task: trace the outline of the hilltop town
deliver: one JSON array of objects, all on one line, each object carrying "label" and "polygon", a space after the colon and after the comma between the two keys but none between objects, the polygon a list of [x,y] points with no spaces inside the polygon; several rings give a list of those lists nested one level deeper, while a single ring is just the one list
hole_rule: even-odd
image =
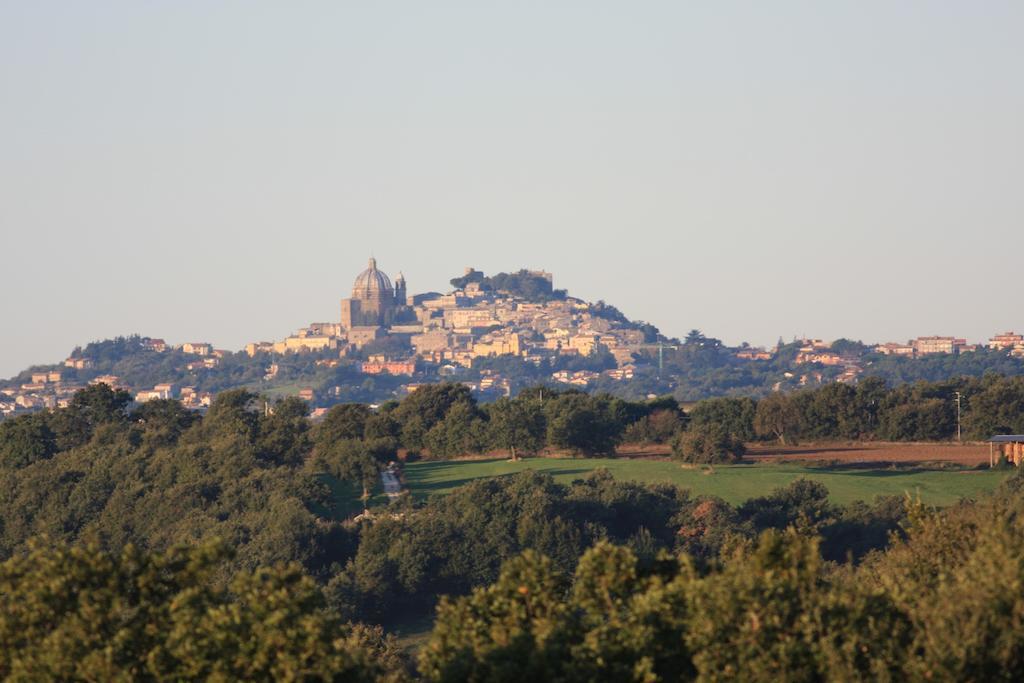
[{"label": "hilltop town", "polygon": [[403,274],[391,279],[372,257],[340,304],[336,322],[315,322],[278,341],[251,341],[242,352],[219,349],[204,341],[171,345],[161,339],[138,336],[94,343],[74,351],[62,364],[33,368],[0,385],[0,415],[62,406],[85,384],[102,382],[131,391],[138,403],[158,398],[177,398],[190,408],[205,409],[216,391],[243,385],[274,395],[294,394],[321,408],[346,400],[380,401],[410,393],[423,383],[446,379],[465,383],[484,399],[513,394],[527,385],[549,383],[634,397],[672,393],[684,401],[718,394],[751,395],[834,382],[854,383],[866,372],[899,382],[997,370],[1005,374],[1024,374],[1024,335],[1008,332],[995,335],[982,345],[954,336],[922,336],[904,343],[865,344],[846,340],[797,339],[768,348],[746,346],[731,348],[694,330],[683,340],[665,337],[650,323],[632,321],[609,304],[586,302],[555,288],[551,272],[526,270],[489,276],[470,267],[451,281],[451,291],[410,294]]},{"label": "hilltop town", "polygon": [[[384,339],[392,340],[391,352],[373,353],[359,365],[362,373],[412,377],[426,363],[442,369],[471,368],[476,359],[506,356],[517,357],[538,366],[555,358],[590,356],[601,350],[614,359],[614,367],[603,370],[603,375],[617,380],[632,377],[637,357],[659,339],[655,329],[608,314],[604,305],[593,305],[554,289],[552,274],[542,271],[525,271],[503,277],[504,287],[496,287],[483,273],[467,267],[464,276],[452,281],[457,286],[452,292],[407,295],[405,279],[400,273],[394,284],[371,257],[367,268],[356,277],[350,298],[342,299],[340,323],[313,323],[281,341],[249,343],[245,349],[249,356],[338,349],[341,359]],[[573,374],[563,371],[552,376],[555,380],[580,383],[598,373]],[[508,379],[499,377],[484,383],[483,388],[495,387],[507,393],[510,389]]]}]

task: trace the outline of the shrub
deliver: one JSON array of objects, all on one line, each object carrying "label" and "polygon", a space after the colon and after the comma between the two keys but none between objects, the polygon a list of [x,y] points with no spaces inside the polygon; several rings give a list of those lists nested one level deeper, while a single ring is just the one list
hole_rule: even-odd
[{"label": "shrub", "polygon": [[673,456],[685,462],[700,464],[713,464],[735,462],[744,454],[745,448],[741,440],[728,432],[720,425],[714,424],[708,424],[695,427],[687,431],[680,432],[672,442]]}]

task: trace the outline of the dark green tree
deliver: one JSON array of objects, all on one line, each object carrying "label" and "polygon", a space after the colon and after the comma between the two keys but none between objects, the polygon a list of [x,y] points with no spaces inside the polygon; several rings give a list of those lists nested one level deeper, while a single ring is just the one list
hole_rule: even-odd
[{"label": "dark green tree", "polygon": [[754,419],[756,408],[755,402],[749,398],[736,398],[724,397],[700,401],[691,409],[688,416],[692,427],[710,424],[719,424],[730,434],[743,441],[750,441],[755,438]]},{"label": "dark green tree", "polygon": [[105,383],[97,383],[75,393],[71,400],[67,409],[56,412],[49,421],[50,427],[55,436],[56,443],[58,450],[65,450],[88,443],[96,429],[102,425],[123,422],[127,417],[127,409],[133,398],[127,391],[113,389]]},{"label": "dark green tree", "polygon": [[344,403],[331,407],[317,427],[315,440],[317,448],[323,450],[328,449],[333,442],[344,439],[361,439],[365,437],[366,423],[373,413],[369,406],[359,403]]},{"label": "dark green tree", "polygon": [[401,426],[401,444],[412,451],[418,451],[425,447],[424,440],[427,433],[445,417],[451,407],[457,403],[466,403],[475,406],[475,402],[468,387],[461,384],[447,383],[422,386],[405,398],[389,415]]},{"label": "dark green tree", "polygon": [[308,417],[309,409],[306,402],[296,397],[288,397],[275,403],[269,415],[262,417],[259,422],[259,435],[257,445],[259,456],[262,460],[279,464],[299,465],[306,459],[312,447]]},{"label": "dark green tree", "polygon": [[778,393],[774,393],[758,401],[755,412],[754,421],[754,430],[758,437],[765,438],[774,438],[784,445],[788,442],[795,442],[798,436],[801,425],[800,420],[800,413],[796,406],[792,397]]},{"label": "dark green tree", "polygon": [[502,398],[489,406],[489,433],[490,443],[497,448],[508,450],[513,460],[517,460],[521,453],[533,454],[542,449],[545,441],[546,426],[544,412],[539,401],[535,399],[521,398],[514,400]]},{"label": "dark green tree", "polygon": [[386,440],[366,441],[349,439],[334,442],[327,451],[318,453],[321,465],[325,470],[339,479],[357,484],[362,490],[361,499],[366,507],[370,496],[370,492],[377,483],[381,472],[388,462],[397,458],[392,442]]},{"label": "dark green tree", "polygon": [[566,393],[553,398],[544,404],[547,426],[547,441],[550,446],[571,451],[584,456],[605,455],[613,455],[621,433],[621,427],[613,417],[607,413],[605,405],[586,395],[574,393]]},{"label": "dark green tree", "polygon": [[0,467],[19,468],[52,456],[56,451],[55,435],[49,426],[46,413],[33,413],[0,421]]},{"label": "dark green tree", "polygon": [[172,399],[157,399],[146,402],[131,413],[131,420],[141,427],[145,443],[152,447],[164,447],[174,445],[182,434],[200,420],[199,414],[183,407],[180,401]]},{"label": "dark green tree", "polygon": [[487,427],[475,405],[467,402],[457,402],[451,406],[443,419],[432,427],[423,438],[423,442],[433,457],[449,457],[480,452],[486,448]]}]

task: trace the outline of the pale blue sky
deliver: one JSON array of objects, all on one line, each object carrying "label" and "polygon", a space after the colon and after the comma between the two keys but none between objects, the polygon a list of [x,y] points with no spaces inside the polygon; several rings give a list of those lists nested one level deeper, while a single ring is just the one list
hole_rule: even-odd
[{"label": "pale blue sky", "polygon": [[694,327],[730,342],[769,343],[798,334],[894,341],[922,334],[956,334],[979,340],[1004,329],[1024,330],[1020,256],[1024,243],[1024,3],[1018,2],[434,2],[50,2],[0,1],[0,226],[4,291],[0,304],[0,377],[34,363],[59,361],[75,344],[130,332],[238,349],[249,340],[280,338],[312,320],[337,320],[338,303],[372,250],[388,273],[404,270],[412,291],[441,289],[468,264],[489,272],[529,267],[554,271],[556,285],[586,299],[602,298],[676,336]]}]

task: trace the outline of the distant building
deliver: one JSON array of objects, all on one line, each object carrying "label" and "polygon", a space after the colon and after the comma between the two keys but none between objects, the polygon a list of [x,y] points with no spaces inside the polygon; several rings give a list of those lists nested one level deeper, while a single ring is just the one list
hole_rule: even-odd
[{"label": "distant building", "polygon": [[568,338],[568,348],[576,350],[581,355],[591,355],[594,351],[599,343],[597,335],[575,335]]},{"label": "distant building", "polygon": [[182,352],[188,354],[202,356],[208,356],[212,354],[213,348],[211,344],[207,343],[184,343],[182,346]]},{"label": "distant building", "polygon": [[381,327],[356,327],[351,329],[347,333],[347,339],[348,343],[360,348],[368,343],[386,336],[386,331]]},{"label": "distant building", "polygon": [[472,351],[473,356],[478,357],[489,357],[507,355],[519,355],[521,351],[520,335],[513,333],[512,334],[492,337],[489,339],[473,344]]},{"label": "distant building", "polygon": [[441,329],[435,329],[411,336],[411,344],[418,354],[424,354],[449,348],[452,334],[449,330]]},{"label": "distant building", "polygon": [[875,346],[873,351],[886,355],[909,356],[914,356],[914,347],[909,344],[890,343],[892,342]]},{"label": "distant building", "polygon": [[819,350],[826,350],[831,348],[831,343],[820,339],[804,339],[798,340],[801,344],[800,351],[811,352]]},{"label": "distant building", "polygon": [[15,399],[15,406],[26,409],[36,409],[44,407],[44,404],[41,398],[26,394],[18,394]]},{"label": "distant building", "polygon": [[370,257],[368,267],[358,275],[353,285],[351,298],[342,299],[340,326],[346,330],[363,327],[386,327],[399,320],[406,311],[406,281],[400,273],[393,286],[387,275],[378,269],[376,259]]},{"label": "distant building", "polygon": [[417,366],[415,359],[399,360],[388,360],[381,358],[374,358],[360,364],[360,370],[365,374],[380,374],[384,373],[395,376],[411,376],[415,374]]},{"label": "distant building", "polygon": [[273,351],[282,354],[288,352],[305,352],[329,349],[336,349],[338,346],[338,338],[333,336],[311,335],[308,330],[301,330],[298,334],[290,336],[284,340],[273,345]]},{"label": "distant building", "polygon": [[159,400],[171,398],[170,384],[164,384],[162,385],[158,385],[151,390],[146,390],[136,393],[135,400],[140,403],[144,403],[153,400]]},{"label": "distant building", "polygon": [[830,352],[806,352],[800,351],[795,359],[796,364],[811,363],[817,363],[828,366],[834,366],[843,365],[847,362],[843,357],[838,354]]},{"label": "distant building", "polygon": [[914,350],[917,355],[940,354],[950,354],[958,352],[959,347],[966,346],[966,340],[960,338],[940,336],[926,336],[924,337],[919,337],[911,341]]},{"label": "distant building", "polygon": [[634,365],[625,365],[616,369],[605,370],[602,374],[612,379],[621,381],[622,380],[632,379],[634,377],[635,369]]},{"label": "distant building", "polygon": [[1011,331],[993,336],[987,344],[990,349],[999,350],[1012,349],[1019,345],[1024,345],[1024,335],[1015,334],[1017,333]]},{"label": "distant building", "polygon": [[274,343],[262,341],[263,342],[255,342],[247,344],[245,348],[246,353],[251,357],[255,356],[258,353],[270,353],[274,351]]}]

